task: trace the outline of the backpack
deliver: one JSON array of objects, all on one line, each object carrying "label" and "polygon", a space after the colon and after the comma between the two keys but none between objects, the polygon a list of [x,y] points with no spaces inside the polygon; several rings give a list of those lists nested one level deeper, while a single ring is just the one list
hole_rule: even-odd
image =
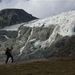
[{"label": "backpack", "polygon": [[8,47],[5,52],[6,55],[9,55],[10,54],[9,49]]}]

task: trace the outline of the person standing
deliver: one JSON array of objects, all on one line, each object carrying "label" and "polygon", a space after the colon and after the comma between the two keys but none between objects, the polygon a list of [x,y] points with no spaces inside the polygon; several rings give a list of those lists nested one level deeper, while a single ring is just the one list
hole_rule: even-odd
[{"label": "person standing", "polygon": [[13,57],[11,53],[12,53],[13,47],[10,48],[12,49],[6,48],[6,52],[5,53],[7,56],[6,62],[4,63],[7,63],[10,57],[12,60],[12,64],[13,62]]}]

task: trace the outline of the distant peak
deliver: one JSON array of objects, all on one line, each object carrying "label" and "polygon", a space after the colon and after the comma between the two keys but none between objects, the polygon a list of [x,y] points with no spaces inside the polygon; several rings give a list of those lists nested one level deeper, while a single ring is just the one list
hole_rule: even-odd
[{"label": "distant peak", "polygon": [[9,9],[11,8],[7,9],[4,9],[0,11],[0,22],[1,20],[0,25],[2,27],[9,26],[20,23],[27,22],[32,20],[37,19],[37,18],[28,13],[22,9],[17,9],[13,8]]}]

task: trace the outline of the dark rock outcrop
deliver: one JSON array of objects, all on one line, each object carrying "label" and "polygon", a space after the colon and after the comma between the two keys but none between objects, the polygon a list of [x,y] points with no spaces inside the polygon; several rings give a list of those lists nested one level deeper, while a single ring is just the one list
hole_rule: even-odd
[{"label": "dark rock outcrop", "polygon": [[14,24],[22,23],[23,22],[27,22],[38,18],[31,16],[33,15],[29,14],[22,9],[4,9],[0,11],[0,28],[2,28],[6,26],[10,26]]}]

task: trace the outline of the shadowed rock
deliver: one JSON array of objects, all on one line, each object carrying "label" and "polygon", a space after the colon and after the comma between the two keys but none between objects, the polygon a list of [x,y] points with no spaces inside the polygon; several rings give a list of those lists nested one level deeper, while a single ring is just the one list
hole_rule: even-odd
[{"label": "shadowed rock", "polygon": [[0,11],[0,28],[2,28],[6,26],[10,26],[14,24],[22,23],[23,22],[27,22],[32,20],[37,19],[37,18],[26,12],[22,9],[4,9]]}]

